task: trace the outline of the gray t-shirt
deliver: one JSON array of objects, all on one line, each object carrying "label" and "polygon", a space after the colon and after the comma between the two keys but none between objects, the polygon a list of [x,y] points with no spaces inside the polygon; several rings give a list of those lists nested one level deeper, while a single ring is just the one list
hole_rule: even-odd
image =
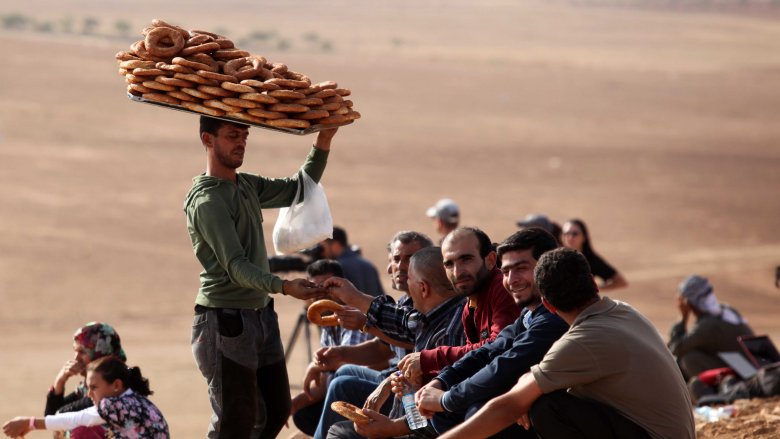
[{"label": "gray t-shirt", "polygon": [[614,408],[624,416],[645,429],[655,439],[695,439],[695,430],[690,397],[678,366],[655,327],[643,316],[628,304],[602,297],[600,301],[586,308],[576,319],[568,331],[550,349],[540,364],[530,368],[537,383],[545,393],[567,388],[573,396],[597,401]]}]

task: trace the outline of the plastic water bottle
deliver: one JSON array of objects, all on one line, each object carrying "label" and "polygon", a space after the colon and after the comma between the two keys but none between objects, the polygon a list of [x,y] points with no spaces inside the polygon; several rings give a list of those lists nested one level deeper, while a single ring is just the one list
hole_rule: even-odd
[{"label": "plastic water bottle", "polygon": [[402,395],[402,402],[407,422],[410,429],[415,430],[426,427],[428,424],[427,420],[421,415],[414,401],[415,390],[407,380],[403,376],[400,371],[395,373],[404,385]]},{"label": "plastic water bottle", "polygon": [[735,407],[732,405],[718,407],[706,406],[696,407],[694,411],[695,416],[700,419],[707,422],[716,422],[722,419],[727,419],[734,416],[736,412]]}]

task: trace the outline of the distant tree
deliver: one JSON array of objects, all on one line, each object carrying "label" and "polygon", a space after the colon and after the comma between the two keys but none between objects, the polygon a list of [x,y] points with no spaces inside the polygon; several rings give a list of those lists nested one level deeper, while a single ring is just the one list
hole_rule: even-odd
[{"label": "distant tree", "polygon": [[249,34],[249,38],[260,41],[266,41],[270,39],[275,35],[275,31],[269,31],[255,30]]},{"label": "distant tree", "polygon": [[93,17],[88,17],[83,19],[82,26],[82,34],[89,35],[94,34],[96,30],[99,26],[99,20]]},{"label": "distant tree", "polygon": [[30,23],[30,19],[24,15],[18,14],[11,14],[2,16],[2,24],[4,28],[9,29],[20,30],[26,28]]},{"label": "distant tree", "polygon": [[319,37],[317,33],[313,32],[308,32],[303,35],[303,37],[304,41],[311,42],[315,42],[319,40]]},{"label": "distant tree", "polygon": [[277,43],[277,49],[280,51],[285,51],[290,49],[291,48],[291,44],[288,40],[284,39],[280,39]]},{"label": "distant tree", "polygon": [[48,21],[43,21],[45,22],[36,23],[34,27],[34,30],[38,32],[47,33],[52,33],[54,30],[54,25],[52,22]]},{"label": "distant tree", "polygon": [[131,31],[131,25],[129,21],[123,19],[119,19],[114,24],[114,28],[117,33],[122,36],[128,36]]},{"label": "distant tree", "polygon": [[327,40],[322,42],[320,47],[323,52],[329,52],[333,51],[333,45],[329,40],[328,42]]}]

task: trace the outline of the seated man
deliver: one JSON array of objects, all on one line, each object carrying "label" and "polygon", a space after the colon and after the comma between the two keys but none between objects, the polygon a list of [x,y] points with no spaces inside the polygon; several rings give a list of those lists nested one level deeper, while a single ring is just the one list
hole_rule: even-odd
[{"label": "seated man", "polygon": [[[404,326],[415,331],[415,351],[446,345],[457,345],[463,342],[463,331],[460,316],[465,298],[456,293],[448,280],[442,264],[441,250],[435,246],[417,251],[411,258],[408,274],[408,291],[417,312],[408,314]],[[393,437],[411,434],[412,430],[407,425],[399,399],[395,398],[389,417],[385,416],[374,410],[365,410],[366,414],[372,418],[368,425],[358,426],[357,432],[353,423],[349,421],[338,422],[329,429],[327,438],[356,438],[361,436],[378,437]],[[393,370],[385,374],[385,380],[378,386],[376,401],[371,404],[375,407],[380,406],[390,393],[390,380]],[[362,401],[346,401],[356,405],[361,405]]]},{"label": "seated man", "polygon": [[[569,328],[565,322],[542,306],[540,294],[534,283],[533,271],[540,256],[558,246],[558,242],[551,234],[540,228],[532,227],[516,232],[500,244],[497,249],[503,275],[503,283],[519,307],[524,309],[523,315],[501,332],[495,341],[469,353],[442,372],[422,389],[418,398],[423,415],[438,412],[432,419],[433,425],[438,432],[442,433],[471,416],[490,399],[508,391],[532,365],[539,363],[550,347]],[[501,432],[502,437],[522,438],[536,438],[534,433],[514,425]]]},{"label": "seated man", "polygon": [[[384,334],[368,322],[365,313],[376,297],[359,292],[353,288],[356,294],[349,296],[337,296],[347,304],[358,308],[362,319],[355,323],[352,312],[337,312],[340,324],[346,328],[359,328],[378,337],[354,346],[328,347],[317,352],[317,362],[321,369],[335,372],[328,386],[324,404],[317,428],[313,436],[316,439],[322,439],[334,423],[346,419],[329,408],[332,401],[357,401],[356,405],[361,405],[384,378],[380,372],[363,366],[374,364],[378,361],[390,359],[391,366],[394,370],[398,362],[407,352],[407,348],[387,342],[398,343],[398,341]],[[421,249],[430,247],[434,244],[426,235],[412,231],[402,231],[395,234],[388,245],[389,261],[387,272],[390,276],[393,290],[408,293],[408,269],[412,255]],[[394,316],[406,313],[407,309],[412,309],[410,297],[405,293],[397,302],[386,300],[380,307],[374,307],[376,313],[375,320],[382,321],[384,315]],[[387,403],[386,413],[391,409]]]},{"label": "seated man", "polygon": [[469,352],[495,340],[499,333],[518,318],[521,310],[503,284],[503,275],[496,265],[497,253],[493,250],[491,240],[482,230],[472,227],[464,227],[455,230],[445,237],[442,246],[443,263],[454,289],[468,299],[463,308],[462,319],[466,342],[462,345],[445,345],[408,354],[399,364],[399,368],[419,386],[428,382],[443,368],[452,364]]},{"label": "seated man", "polygon": [[[702,276],[690,275],[679,285],[678,308],[682,318],[672,327],[668,347],[676,358],[686,380],[694,378],[703,371],[728,366],[718,357],[717,352],[740,351],[737,336],[754,334],[752,330],[738,312],[730,306],[719,303],[708,280]],[[686,330],[691,313],[696,317],[696,321],[690,331]]]},{"label": "seated man", "polygon": [[[292,398],[292,409],[293,421],[298,429],[308,435],[313,435],[319,421],[325,395],[332,373],[328,371],[323,371],[318,363],[312,362],[308,365],[303,381],[303,391]],[[337,346],[350,346],[359,344],[373,338],[372,335],[356,330],[345,329],[340,326],[326,326],[321,329],[321,348],[327,348]],[[344,277],[344,273],[340,262],[328,259],[320,259],[310,264],[307,268],[307,279],[316,284],[320,284],[332,276]],[[382,368],[387,367],[387,361],[384,361]]]},{"label": "seated man", "polygon": [[570,324],[570,329],[552,347],[540,364],[533,366],[509,392],[492,400],[467,421],[443,435],[442,439],[464,438],[485,438],[516,422],[528,428],[532,425],[539,438],[638,438],[695,439],[695,431],[691,403],[680,371],[657,331],[647,319],[627,304],[599,296],[586,258],[574,249],[562,248],[543,254],[535,269],[535,282],[542,296],[543,304]]}]

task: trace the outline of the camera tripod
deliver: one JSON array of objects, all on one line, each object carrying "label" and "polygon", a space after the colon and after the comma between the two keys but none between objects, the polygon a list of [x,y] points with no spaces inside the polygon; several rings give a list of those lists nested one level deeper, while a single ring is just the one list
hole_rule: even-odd
[{"label": "camera tripod", "polygon": [[285,352],[285,362],[288,362],[293,348],[302,329],[303,331],[306,344],[306,350],[308,358],[308,362],[312,363],[312,356],[310,323],[306,314],[306,308],[304,308],[299,315],[295,326],[289,338],[284,350]]}]

